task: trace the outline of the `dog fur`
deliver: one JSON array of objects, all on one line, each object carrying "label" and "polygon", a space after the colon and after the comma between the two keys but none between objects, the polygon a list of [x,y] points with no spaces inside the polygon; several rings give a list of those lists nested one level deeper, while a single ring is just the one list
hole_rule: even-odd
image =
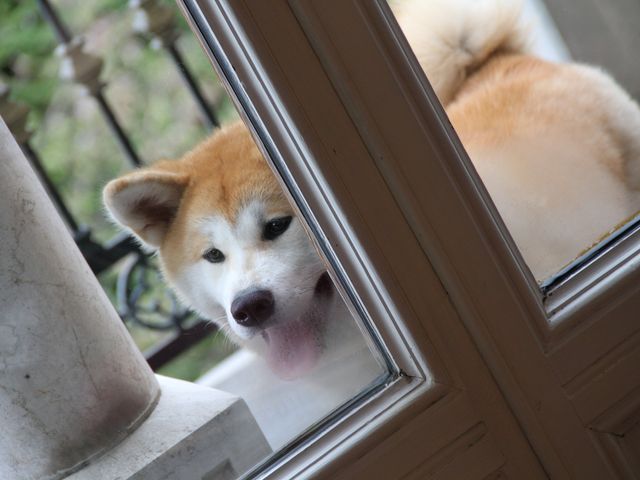
[{"label": "dog fur", "polygon": [[397,18],[420,63],[493,200],[535,278],[541,281],[554,274],[638,212],[640,205],[640,111],[636,103],[602,70],[587,65],[551,63],[527,53],[530,29],[522,19],[520,2],[512,0],[406,0],[398,6]]},{"label": "dog fur", "polygon": [[[640,110],[627,94],[605,73],[590,66],[545,62],[526,53],[527,28],[521,20],[518,2],[499,0],[406,0],[398,6],[398,20],[503,218],[535,277],[541,280],[557,271],[639,209]],[[296,378],[314,369],[333,347],[349,348],[363,339],[328,278],[324,266],[246,128],[238,123],[222,128],[178,161],[162,161],[109,182],[104,191],[104,202],[115,221],[126,227],[147,246],[158,251],[164,276],[187,304],[225,330],[231,339],[261,354],[281,377]],[[235,299],[255,290],[272,292],[274,311],[261,325],[240,325],[232,312]],[[264,228],[272,219],[293,217],[289,227],[275,239],[265,239]],[[223,253],[223,261],[213,263],[205,259],[213,247]]]}]

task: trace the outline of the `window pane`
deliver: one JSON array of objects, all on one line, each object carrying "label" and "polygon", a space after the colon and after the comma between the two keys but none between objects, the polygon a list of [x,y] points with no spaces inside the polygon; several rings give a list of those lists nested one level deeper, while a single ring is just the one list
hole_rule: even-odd
[{"label": "window pane", "polygon": [[[210,458],[217,458],[223,440],[247,449],[248,463],[240,468],[229,456],[208,469],[201,478],[234,477],[266,459],[262,441],[274,455],[327,418],[389,379],[388,363],[365,324],[361,308],[344,298],[332,279],[334,274],[309,234],[304,219],[298,216],[246,127],[238,117],[200,47],[173,4],[158,2],[133,2],[132,12],[118,8],[118,2],[63,0],[30,5],[7,5],[0,29],[15,40],[15,49],[1,56],[3,81],[12,87],[12,99],[30,104],[36,133],[20,140],[34,165],[42,164],[42,174],[75,239],[150,365],[160,373],[242,397],[249,409],[232,415],[233,424],[212,433]],[[51,53],[61,42],[62,72],[71,82],[59,83],[53,73],[59,65]],[[47,102],[34,101],[43,87],[33,79],[47,75]],[[104,214],[100,193],[105,183],[104,200],[110,219]],[[219,415],[219,405],[211,404],[210,416]],[[99,478],[100,461],[91,466]],[[84,46],[74,35],[84,32]]]},{"label": "window pane", "polygon": [[396,12],[398,21],[464,146],[536,280],[544,286],[576,266],[575,260],[583,261],[591,256],[622,227],[627,229],[640,208],[640,176],[640,110],[631,95],[639,92],[637,70],[620,52],[638,47],[635,25],[640,10],[624,1],[581,7],[578,13],[569,0],[530,0],[525,2],[482,0],[476,2],[407,0],[390,3]]}]

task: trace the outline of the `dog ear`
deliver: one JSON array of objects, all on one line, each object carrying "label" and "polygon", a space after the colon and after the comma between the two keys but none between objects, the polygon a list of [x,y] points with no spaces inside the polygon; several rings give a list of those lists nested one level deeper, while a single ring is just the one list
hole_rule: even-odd
[{"label": "dog ear", "polygon": [[187,175],[170,171],[156,169],[152,168],[134,171],[112,181],[107,184],[103,192],[103,202],[112,217],[116,222],[129,229],[146,245],[155,248],[160,246],[169,227],[177,212],[180,202],[188,181]]}]

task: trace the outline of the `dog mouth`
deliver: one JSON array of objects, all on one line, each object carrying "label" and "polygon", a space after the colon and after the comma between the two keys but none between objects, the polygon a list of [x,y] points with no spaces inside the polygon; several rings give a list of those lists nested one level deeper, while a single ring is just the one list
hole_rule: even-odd
[{"label": "dog mouth", "polygon": [[319,278],[314,289],[314,296],[309,309],[298,318],[281,325],[277,324],[262,331],[261,335],[267,347],[266,359],[271,369],[280,377],[286,380],[293,380],[306,374],[316,365],[325,348],[323,336],[327,310],[325,303],[333,294],[334,287],[329,275],[325,272]]},{"label": "dog mouth", "polygon": [[314,289],[314,294],[321,297],[325,297],[329,296],[333,293],[334,287],[333,283],[328,273],[329,272],[324,272],[318,280]]}]

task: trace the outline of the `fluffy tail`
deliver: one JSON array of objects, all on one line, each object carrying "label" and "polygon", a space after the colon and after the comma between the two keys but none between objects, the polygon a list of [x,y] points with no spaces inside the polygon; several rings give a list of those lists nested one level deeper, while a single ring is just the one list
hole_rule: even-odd
[{"label": "fluffy tail", "polygon": [[453,98],[470,71],[478,68],[495,52],[524,52],[527,42],[527,30],[521,18],[522,6],[520,0],[402,0],[394,7],[398,21],[416,56],[441,102],[445,105]]}]

